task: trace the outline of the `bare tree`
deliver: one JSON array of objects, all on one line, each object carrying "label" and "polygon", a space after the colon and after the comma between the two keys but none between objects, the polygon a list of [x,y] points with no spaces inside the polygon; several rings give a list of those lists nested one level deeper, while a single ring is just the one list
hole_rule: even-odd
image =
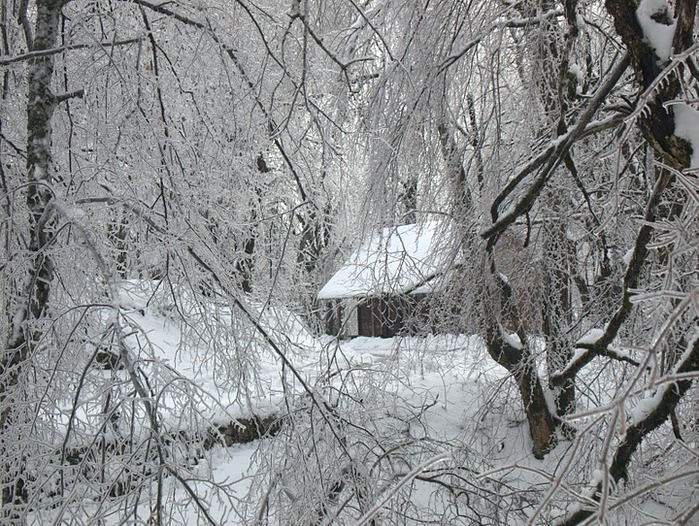
[{"label": "bare tree", "polygon": [[[634,513],[635,500],[695,473],[680,438],[698,432],[692,413],[699,360],[696,259],[697,199],[695,136],[697,86],[696,1],[522,2],[384,1],[198,2],[10,0],[2,2],[0,165],[3,192],[2,251],[3,351],[0,360],[0,434],[3,512],[6,522],[25,523],[30,516],[81,523],[116,515],[165,525],[187,506],[204,522],[228,521],[235,507],[250,513],[239,521],[316,524],[370,523],[387,501],[386,522],[421,521],[442,513],[446,522],[560,522],[573,525]],[[286,333],[266,327],[263,314],[284,303],[303,306],[307,320],[315,316],[314,288],[321,282],[343,236],[390,223],[436,216],[454,225],[447,249],[456,255],[448,311],[464,327],[475,328],[491,359],[507,371],[536,460],[560,454],[562,460],[541,486],[527,494],[512,487],[466,442],[455,444],[405,438],[405,422],[421,422],[432,405],[411,406],[383,379],[338,366],[337,348],[327,347],[328,371],[312,388],[294,367]],[[261,445],[259,483],[244,502],[194,469],[192,459],[205,463],[203,436],[186,435],[180,428],[221,430],[199,407],[217,402],[159,360],[138,317],[143,308],[158,309],[183,325],[180,352],[196,349],[243,406],[255,389],[257,354],[272,351],[305,393],[286,400],[289,413],[277,439]],[[675,475],[654,456],[638,463],[642,444],[663,449],[679,468]],[[147,298],[142,304],[123,294],[124,281],[137,280]],[[214,496],[234,504],[225,517],[213,517],[208,506]],[[673,520],[686,525],[698,510],[689,502],[678,505]],[[426,506],[414,493],[416,480],[431,488]],[[162,415],[171,410],[190,417],[176,425]],[[396,417],[381,410],[392,405],[402,408]],[[653,469],[657,484],[642,480]]]},{"label": "bare tree", "polygon": [[[533,456],[541,459],[561,442],[595,451],[586,459],[573,453],[536,509],[532,521],[545,512],[576,474],[589,479],[591,490],[580,497],[581,511],[571,511],[564,523],[576,524],[617,510],[645,490],[624,489],[640,443],[680,435],[683,417],[691,410],[692,400],[683,402],[697,374],[695,246],[690,243],[696,199],[695,163],[686,118],[695,119],[696,80],[696,2],[622,2],[592,3],[532,1],[513,4],[373,3],[357,9],[358,22],[350,22],[353,47],[362,50],[361,85],[357,99],[364,107],[366,130],[387,130],[386,149],[375,149],[377,178],[368,183],[383,197],[401,195],[402,188],[390,182],[390,166],[425,166],[426,186],[439,189],[421,204],[423,213],[439,208],[446,200],[456,204],[451,215],[463,226],[455,241],[468,256],[456,301],[471,324],[476,323],[491,358],[512,374],[528,424]],[[507,238],[516,239],[530,260],[524,273],[506,274],[507,251],[497,248]],[[522,308],[536,275],[542,300],[535,309]],[[612,401],[598,406],[588,395],[605,391]],[[690,506],[678,511],[677,520],[685,520],[697,511]],[[539,337],[547,344],[542,354]]]},{"label": "bare tree", "polygon": [[[238,394],[237,403],[244,407],[255,384],[257,355],[275,349],[281,360],[294,343],[281,331],[273,336],[265,323],[282,301],[298,300],[289,285],[299,278],[300,253],[309,254],[304,236],[321,227],[330,202],[319,176],[324,161],[314,156],[328,129],[337,126],[325,112],[304,73],[314,54],[302,52],[297,36],[310,34],[282,9],[277,17],[241,2],[219,3],[96,2],[40,0],[2,3],[2,94],[0,150],[3,188],[3,266],[4,342],[0,365],[0,384],[3,514],[6,522],[25,523],[30,516],[54,520],[99,521],[112,514],[163,524],[183,519],[171,504],[177,490],[188,496],[185,507],[210,524],[227,518],[211,516],[207,504],[213,494],[227,503],[235,499],[229,486],[209,481],[200,486],[191,459],[207,464],[202,452],[222,426],[200,410],[219,402],[160,361],[139,318],[141,310],[153,308],[182,322],[181,353],[193,352],[219,374],[217,381]],[[136,282],[148,299],[142,305],[126,291]],[[190,419],[174,424],[162,416],[173,409]],[[322,258],[323,236],[316,235],[313,258]],[[84,508],[81,499],[99,504]]]}]

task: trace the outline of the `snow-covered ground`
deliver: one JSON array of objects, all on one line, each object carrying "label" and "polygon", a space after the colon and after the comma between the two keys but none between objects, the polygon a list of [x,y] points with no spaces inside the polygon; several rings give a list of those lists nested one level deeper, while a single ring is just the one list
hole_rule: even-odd
[{"label": "snow-covered ground", "polygon": [[[435,484],[420,475],[444,469],[467,469],[469,483],[487,493],[490,482],[511,495],[491,505],[501,524],[525,523],[555,476],[563,470],[576,473],[581,484],[595,475],[568,463],[570,451],[580,444],[565,440],[542,461],[533,459],[528,430],[512,380],[490,359],[477,336],[433,335],[387,339],[363,337],[345,341],[309,335],[298,318],[285,309],[259,305],[245,306],[252,320],[231,306],[171,300],[155,284],[131,283],[124,286],[120,300],[122,329],[138,370],[148,379],[162,431],[195,434],[254,415],[286,417],[302,411],[304,397],[310,401],[306,407],[338,404],[338,392],[348,399],[358,417],[354,425],[367,425],[356,440],[368,470],[387,469],[376,450],[388,445],[404,451],[405,464],[379,480],[370,503],[390,509],[398,499],[417,510],[445,506],[434,501]],[[166,470],[158,489],[155,478],[140,488],[138,496],[115,498],[116,503],[81,498],[79,483],[55,508],[35,510],[31,520],[38,524],[89,524],[101,519],[106,524],[138,524],[150,520],[159,493],[165,497],[162,520],[166,524],[248,524],[263,512],[265,499],[279,481],[292,487],[285,492],[291,495],[304,463],[298,458],[286,458],[280,469],[280,439],[267,438],[227,447],[218,444],[182,468],[182,458],[168,460],[173,470]],[[103,406],[103,393],[95,386],[97,403],[84,403],[73,415],[73,428],[85,428],[105,417],[94,408]],[[113,435],[148,433],[149,422],[137,419],[130,422],[120,421],[114,425]],[[129,383],[126,370],[97,372],[121,383]],[[404,483],[411,488],[397,497],[393,492]],[[190,322],[185,326],[175,321],[183,317]],[[305,519],[289,519],[289,523],[303,523]],[[362,450],[363,441],[375,441]],[[287,454],[298,455],[303,446]],[[513,512],[502,507],[508,502]],[[199,505],[193,495],[202,496]],[[443,523],[455,523],[448,516]],[[143,430],[126,429],[135,425]]]}]

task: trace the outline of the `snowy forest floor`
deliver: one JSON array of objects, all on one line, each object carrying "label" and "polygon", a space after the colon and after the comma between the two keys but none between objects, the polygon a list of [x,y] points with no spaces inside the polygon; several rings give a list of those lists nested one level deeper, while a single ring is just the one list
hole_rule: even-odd
[{"label": "snowy forest floor", "polygon": [[[166,477],[159,491],[154,483],[142,501],[151,504],[160,490],[178,504],[167,509],[167,523],[200,524],[249,524],[259,511],[267,489],[258,485],[288,475],[279,469],[279,457],[288,454],[289,469],[302,460],[303,447],[291,449],[277,437],[267,436],[242,444],[224,445],[215,431],[251,418],[279,418],[282,426],[302,425],[289,415],[299,410],[296,400],[314,397],[333,406],[341,396],[352,400],[357,421],[366,426],[364,440],[376,440],[375,444],[404,450],[403,464],[376,489],[372,503],[407,506],[418,516],[419,510],[434,509],[435,481],[414,472],[395,504],[393,492],[419,464],[438,474],[441,465],[457,465],[468,474],[468,483],[485,495],[489,484],[510,496],[492,505],[492,524],[520,524],[534,513],[546,489],[562,470],[569,470],[582,485],[595,474],[575,471],[565,463],[570,449],[581,444],[565,439],[543,460],[533,459],[527,425],[511,380],[488,356],[479,338],[462,335],[430,335],[387,339],[362,337],[344,341],[310,335],[296,317],[283,309],[258,309],[257,322],[280,342],[287,364],[245,324],[238,325],[229,308],[192,310],[191,326],[183,327],[169,314],[174,309],[187,310],[186,300],[178,304],[157,300],[156,290],[133,283],[125,287],[120,301],[131,347],[140,353],[139,360],[156,392],[160,417],[166,429],[183,437],[214,437],[206,447],[197,447],[184,478]],[[56,508],[34,510],[30,523],[90,523],[96,519],[106,525],[150,520],[152,505],[145,504],[139,511],[125,506],[112,507],[106,502],[84,502],[77,483],[70,498],[64,498]],[[202,319],[216,322],[235,326],[228,337],[215,343]],[[87,428],[91,423],[89,403],[72,416]],[[656,515],[663,515],[663,505],[672,508],[671,498],[662,505],[646,501]],[[116,425],[114,433],[139,433],[123,422]],[[99,373],[113,378],[126,374],[118,369]],[[307,523],[303,517],[289,518],[289,523]],[[440,523],[451,524],[457,519],[446,517]],[[331,454],[320,464],[334,461]],[[192,495],[202,495],[200,504]]]}]

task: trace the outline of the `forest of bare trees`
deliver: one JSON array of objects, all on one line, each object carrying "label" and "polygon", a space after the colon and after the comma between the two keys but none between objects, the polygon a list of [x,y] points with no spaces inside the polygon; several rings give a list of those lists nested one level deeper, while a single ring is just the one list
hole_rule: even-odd
[{"label": "forest of bare trees", "polygon": [[[3,524],[692,524],[699,520],[699,323],[699,50],[695,0],[1,0],[0,99],[1,256],[0,479]],[[502,377],[489,385],[509,401],[483,406],[491,419],[503,411],[518,413],[527,445],[525,460],[495,467],[487,457],[497,444],[404,437],[403,423],[428,420],[432,405],[414,408],[364,368],[347,368],[338,356],[339,340],[321,339],[327,311],[315,294],[360,241],[381,228],[436,219],[449,225],[441,242],[456,266],[420,336],[465,330]],[[182,333],[172,348],[215,371],[213,381],[253,414],[238,426],[257,426],[247,489],[206,477],[216,466],[220,398],[160,357],[143,317],[149,308]],[[266,415],[255,415],[253,399],[266,397],[262,358],[276,360],[284,400]],[[325,344],[299,343],[290,334],[289,317]],[[312,379],[301,370],[301,357],[311,354],[321,369]],[[142,304],[123,292],[127,284],[148,290]],[[474,418],[459,423],[466,437],[482,425]],[[512,477],[537,481],[528,490],[510,483]],[[383,373],[402,382],[398,368]],[[212,511],[224,501],[227,516]]]}]

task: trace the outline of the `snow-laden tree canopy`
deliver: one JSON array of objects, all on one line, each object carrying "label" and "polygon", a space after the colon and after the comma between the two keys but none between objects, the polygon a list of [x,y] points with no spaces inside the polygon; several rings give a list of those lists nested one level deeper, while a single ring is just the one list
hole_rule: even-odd
[{"label": "snow-laden tree canopy", "polygon": [[[2,192],[0,263],[3,343],[0,359],[0,481],[3,524],[425,524],[530,524],[657,523],[690,524],[698,517],[696,478],[699,277],[697,273],[699,186],[699,75],[696,0],[540,0],[463,2],[450,0],[173,0],[4,0],[0,5],[0,180]],[[413,337],[347,342],[320,337],[324,313],[319,297],[409,290],[457,264],[460,270],[435,291],[435,314]],[[246,473],[225,480],[217,470],[234,440],[253,439]]]}]

